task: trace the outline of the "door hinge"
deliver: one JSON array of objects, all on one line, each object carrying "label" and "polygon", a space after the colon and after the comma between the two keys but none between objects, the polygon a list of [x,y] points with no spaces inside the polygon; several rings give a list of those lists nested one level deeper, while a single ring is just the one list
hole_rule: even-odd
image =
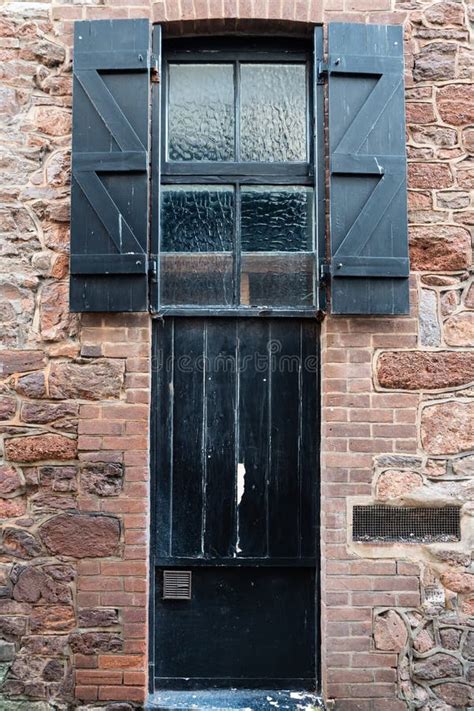
[{"label": "door hinge", "polygon": [[331,272],[330,263],[326,262],[321,262],[320,265],[320,275],[319,273],[321,283],[328,283],[330,280]]},{"label": "door hinge", "polygon": [[148,274],[151,281],[155,282],[157,281],[158,271],[158,264],[157,257],[155,256],[150,256],[148,260]]},{"label": "door hinge", "polygon": [[150,67],[151,81],[154,83],[159,83],[160,81],[159,62],[159,58],[157,54],[151,53],[150,58]]},{"label": "door hinge", "polygon": [[317,70],[317,83],[320,84],[324,84],[327,79],[328,75],[328,64],[323,61],[318,61]]}]

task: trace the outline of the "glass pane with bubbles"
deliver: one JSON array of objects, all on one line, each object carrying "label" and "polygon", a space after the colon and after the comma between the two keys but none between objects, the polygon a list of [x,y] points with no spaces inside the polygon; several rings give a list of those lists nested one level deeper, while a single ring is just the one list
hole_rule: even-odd
[{"label": "glass pane with bubbles", "polygon": [[168,158],[172,161],[227,161],[234,160],[234,67],[229,64],[176,64],[169,65]]},{"label": "glass pane with bubbles", "polygon": [[306,66],[293,64],[245,64],[241,64],[241,160],[245,162],[304,162],[308,161],[307,150],[307,93]]},{"label": "glass pane with bubbles", "polygon": [[230,186],[169,185],[162,188],[161,211],[161,243],[160,264],[161,298],[163,305],[229,305],[233,304],[234,288],[233,265],[234,261],[234,188]]},{"label": "glass pane with bubbles", "polygon": [[234,188],[230,186],[168,185],[162,187],[161,212],[161,251],[199,252],[220,251],[232,251],[234,243]]},{"label": "glass pane with bubbles", "polygon": [[242,188],[241,219],[241,242],[243,251],[281,251],[288,252],[313,251],[314,215],[314,192],[312,188],[298,187],[282,187],[260,186]]}]

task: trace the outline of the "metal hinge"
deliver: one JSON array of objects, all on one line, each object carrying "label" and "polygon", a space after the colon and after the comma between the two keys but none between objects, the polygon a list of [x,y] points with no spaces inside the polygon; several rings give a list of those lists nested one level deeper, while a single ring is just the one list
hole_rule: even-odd
[{"label": "metal hinge", "polygon": [[154,83],[159,83],[160,81],[159,62],[159,58],[157,54],[151,53],[150,58],[150,65],[151,81]]},{"label": "metal hinge", "polygon": [[158,269],[158,262],[156,257],[152,256],[150,256],[148,260],[148,274],[151,281],[157,281]]},{"label": "metal hinge", "polygon": [[328,283],[330,280],[331,272],[330,263],[326,262],[321,262],[320,265],[320,275],[319,273],[321,283]]},{"label": "metal hinge", "polygon": [[328,70],[329,72],[328,64],[323,61],[318,61],[317,70],[317,83],[320,84],[324,84],[328,77]]}]

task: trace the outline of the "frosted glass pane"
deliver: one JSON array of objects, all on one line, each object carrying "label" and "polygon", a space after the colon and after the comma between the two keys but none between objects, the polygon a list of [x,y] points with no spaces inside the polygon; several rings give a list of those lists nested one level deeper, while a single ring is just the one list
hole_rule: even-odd
[{"label": "frosted glass pane", "polygon": [[232,305],[234,296],[233,254],[234,238],[234,188],[226,186],[162,186],[160,275],[161,291],[161,302],[166,305]]},{"label": "frosted glass pane", "polygon": [[307,112],[306,69],[305,65],[271,64],[241,64],[241,161],[279,162],[294,161],[307,161],[307,137],[306,118]]},{"label": "frosted glass pane", "polygon": [[221,251],[233,250],[234,241],[234,191],[232,187],[224,186],[178,186],[163,186],[162,191],[161,218],[162,223],[161,244],[161,251],[198,252]]},{"label": "frosted glass pane", "polygon": [[212,305],[229,306],[233,304],[234,292],[233,259],[232,253],[165,253],[161,255],[160,260],[161,303],[165,305]]},{"label": "frosted glass pane", "polygon": [[242,188],[241,225],[242,229],[241,236],[242,250],[247,251],[313,251],[313,227],[314,221],[313,190],[309,188],[291,187],[280,188],[270,187]]},{"label": "frosted glass pane", "polygon": [[314,256],[307,254],[294,254],[280,255],[256,253],[243,253],[241,263],[241,287],[240,292],[241,304],[245,306],[293,307],[300,306],[311,306],[314,302]]},{"label": "frosted glass pane", "polygon": [[173,161],[226,161],[234,159],[234,70],[232,65],[207,64],[171,64],[169,68],[169,110],[168,115],[169,159]]}]

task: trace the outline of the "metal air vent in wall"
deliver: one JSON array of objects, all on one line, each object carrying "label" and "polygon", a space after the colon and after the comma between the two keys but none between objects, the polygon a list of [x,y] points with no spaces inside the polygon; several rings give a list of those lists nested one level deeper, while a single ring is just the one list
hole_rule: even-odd
[{"label": "metal air vent in wall", "polygon": [[460,540],[460,508],[451,506],[447,507],[426,508],[422,507],[397,507],[379,505],[353,506],[353,527],[352,540],[362,542],[428,542],[455,541]]},{"label": "metal air vent in wall", "polygon": [[181,570],[167,570],[163,572],[163,599],[168,600],[191,600],[192,584],[192,575],[191,571]]}]

